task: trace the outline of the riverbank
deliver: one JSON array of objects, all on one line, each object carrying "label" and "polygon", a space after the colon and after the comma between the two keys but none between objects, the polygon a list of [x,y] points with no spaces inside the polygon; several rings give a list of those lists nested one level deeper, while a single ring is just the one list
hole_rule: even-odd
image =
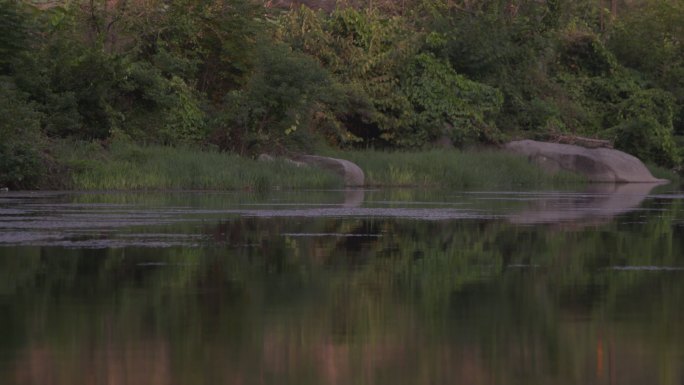
[{"label": "riverbank", "polygon": [[67,168],[69,180],[66,187],[78,190],[156,190],[177,189],[200,190],[237,190],[266,191],[276,189],[326,189],[343,187],[343,181],[335,175],[322,170],[297,167],[280,159],[266,163],[233,154],[198,149],[157,146],[144,146],[128,143],[113,143],[105,149],[95,144],[67,146],[75,151],[63,152],[58,155]]},{"label": "riverbank", "polygon": [[[65,169],[63,188],[79,190],[152,190],[175,189],[235,190],[264,191],[282,189],[329,189],[342,188],[344,184],[340,177],[324,170],[308,167],[298,167],[282,159],[271,162],[262,162],[249,158],[221,152],[194,148],[176,148],[160,146],[143,146],[118,141],[105,148],[95,144],[63,144],[55,152],[55,156]],[[548,175],[522,157],[493,150],[479,151],[436,150],[413,152],[346,151],[323,151],[323,155],[350,160],[360,166],[366,176],[366,187],[419,187],[460,189],[465,188],[544,188],[565,187],[586,183],[582,177],[568,173]]]},{"label": "riverbank", "polygon": [[573,173],[563,172],[553,175],[549,175],[523,157],[497,150],[471,150],[467,151],[449,150],[431,150],[418,152],[393,152],[357,151],[333,154],[347,159],[359,165],[366,174],[366,183],[370,186],[384,187],[389,186],[415,186],[457,189],[478,188],[494,188],[503,189],[559,187],[585,184],[585,179],[581,176]]}]

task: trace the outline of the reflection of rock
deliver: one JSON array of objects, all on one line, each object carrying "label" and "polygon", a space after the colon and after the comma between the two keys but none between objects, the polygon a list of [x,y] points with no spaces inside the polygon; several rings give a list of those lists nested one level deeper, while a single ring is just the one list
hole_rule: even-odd
[{"label": "reflection of rock", "polygon": [[345,184],[347,186],[364,186],[365,178],[363,171],[355,164],[347,160],[326,157],[309,155],[301,155],[294,157],[294,160],[308,165],[317,167],[331,171],[344,178]]},{"label": "reflection of rock", "polygon": [[522,140],[506,143],[505,148],[515,153],[527,156],[530,160],[549,172],[555,172],[563,170],[579,173],[587,177],[590,182],[615,182],[624,183],[628,182],[655,183],[663,181],[652,176],[650,172],[638,158],[617,150],[605,148],[595,148],[591,149],[573,145],[541,142],[529,140]]},{"label": "reflection of rock", "polygon": [[584,222],[593,223],[602,220],[609,219],[617,215],[636,209],[656,185],[643,183],[633,183],[631,184],[593,184],[582,194],[571,193],[573,194],[556,193],[538,197],[533,207],[521,212],[508,215],[509,220],[514,223],[525,224],[567,222]]},{"label": "reflection of rock", "polygon": [[344,193],[344,200],[343,207],[359,207],[363,204],[365,197],[365,191],[361,189],[346,189]]}]

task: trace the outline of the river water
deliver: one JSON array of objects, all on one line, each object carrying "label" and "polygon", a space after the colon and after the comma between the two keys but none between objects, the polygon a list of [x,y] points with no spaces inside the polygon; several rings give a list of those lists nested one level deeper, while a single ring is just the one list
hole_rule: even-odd
[{"label": "river water", "polygon": [[469,191],[371,190],[274,192],[266,194],[199,192],[133,193],[0,193],[0,384],[284,384],[684,384],[684,195],[675,186],[621,185],[593,185],[581,191]]}]

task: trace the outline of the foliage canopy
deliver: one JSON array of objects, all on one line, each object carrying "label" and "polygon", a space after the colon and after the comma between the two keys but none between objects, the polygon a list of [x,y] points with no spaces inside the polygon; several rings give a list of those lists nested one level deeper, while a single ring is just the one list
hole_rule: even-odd
[{"label": "foliage canopy", "polygon": [[[24,1],[0,0],[0,74],[3,78],[2,111],[20,111],[3,125],[3,165],[24,163],[39,174],[42,146],[52,138],[72,138],[106,144],[115,139],[148,144],[207,146],[248,155],[264,152],[311,151],[316,143],[325,142],[338,148],[423,148],[446,137],[457,146],[497,143],[518,137],[543,138],[560,134],[581,135],[611,140],[620,149],[669,168],[678,169],[682,158],[673,135],[684,134],[684,6],[672,1],[637,2],[612,14],[591,1],[464,1],[418,0],[401,3],[374,2],[355,8],[342,6],[327,13],[306,8],[271,9],[248,0],[197,0],[132,2],[82,1],[35,9]],[[3,166],[2,184],[31,185],[15,166]],[[26,143],[25,152],[8,151],[11,141]],[[32,128],[23,132],[15,124]]]}]

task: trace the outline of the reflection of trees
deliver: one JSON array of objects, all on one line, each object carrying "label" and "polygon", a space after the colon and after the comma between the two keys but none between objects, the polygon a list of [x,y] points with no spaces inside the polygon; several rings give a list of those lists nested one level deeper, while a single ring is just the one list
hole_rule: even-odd
[{"label": "reflection of trees", "polygon": [[[615,272],[610,266],[637,265],[683,266],[683,243],[678,225],[680,203],[654,200],[647,204],[663,210],[656,217],[636,212],[623,214],[620,220],[588,228],[563,229],[545,226],[516,227],[502,221],[418,221],[398,219],[272,218],[237,218],[202,229],[213,239],[205,249],[120,249],[114,250],[0,249],[2,309],[3,351],[13,353],[13,364],[0,366],[0,380],[44,373],[59,383],[88,383],[87,377],[133,373],[123,383],[154,383],[153,374],[167,383],[445,383],[455,378],[471,383],[609,383],[638,383],[646,378],[665,384],[679,384],[684,375],[680,361],[684,339],[682,327],[684,288],[677,272]],[[377,234],[381,237],[286,236],[282,233]],[[144,372],[137,365],[144,361],[155,369]]]}]

